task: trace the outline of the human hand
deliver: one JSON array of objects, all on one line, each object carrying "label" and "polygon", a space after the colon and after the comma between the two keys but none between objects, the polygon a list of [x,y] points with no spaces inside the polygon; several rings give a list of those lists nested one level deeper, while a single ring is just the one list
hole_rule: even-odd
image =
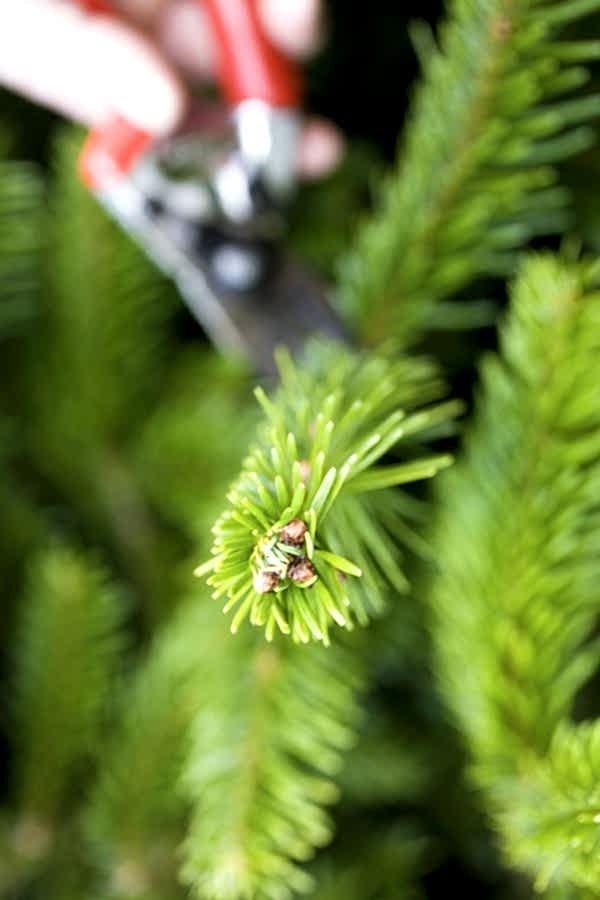
[{"label": "human hand", "polygon": [[[188,85],[214,77],[215,49],[210,26],[198,0],[111,0],[119,18],[89,15],[69,0],[0,0],[0,83],[89,126],[104,122],[110,114],[118,114],[143,130],[160,137],[175,130],[189,105]],[[268,37],[283,51],[302,60],[318,47],[320,32],[320,0],[259,0],[259,14]],[[310,117],[305,124],[298,152],[298,169],[305,177],[319,177],[336,166],[344,145],[337,129],[325,120]]]}]

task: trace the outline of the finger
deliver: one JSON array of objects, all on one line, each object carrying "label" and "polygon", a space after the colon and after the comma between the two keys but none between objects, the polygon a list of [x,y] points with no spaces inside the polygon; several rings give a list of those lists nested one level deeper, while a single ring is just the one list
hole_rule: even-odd
[{"label": "finger", "polygon": [[322,6],[320,0],[258,0],[259,13],[265,29],[271,40],[282,50],[292,56],[303,58],[310,56],[319,48],[322,38]]},{"label": "finger", "polygon": [[161,12],[172,0],[111,0],[111,4],[117,12],[133,21],[138,25],[146,27],[151,27],[156,21]]},{"label": "finger", "polygon": [[307,120],[303,128],[298,148],[297,161],[297,166],[300,176],[309,180],[319,178],[328,174],[336,168],[342,159],[345,148],[344,140],[339,130],[331,123],[323,119],[314,117]]},{"label": "finger", "polygon": [[[213,35],[208,18],[199,0],[173,0],[167,3],[163,0],[126,0],[127,6],[132,10],[135,3],[139,20],[139,4],[150,4],[146,8],[147,13],[153,17],[156,37],[168,56],[189,76],[204,79],[214,77],[216,66],[216,55]],[[319,0],[258,0],[261,21],[270,39],[281,49],[290,55],[302,58],[308,56],[318,48],[322,37],[321,16],[321,5]]]},{"label": "finger", "polygon": [[[174,55],[189,71],[203,74],[214,70],[205,64],[205,51],[211,46],[210,59],[213,59],[211,36],[200,0],[113,0],[115,7],[138,24],[150,28],[156,28],[167,36],[169,47]],[[258,3],[259,13],[267,33],[278,47],[291,55],[304,58],[318,49],[322,39],[322,0],[251,0]]]},{"label": "finger", "polygon": [[163,7],[155,22],[155,33],[157,41],[165,53],[189,78],[205,80],[213,78],[216,68],[216,54],[214,38],[205,12],[198,0],[175,0]]},{"label": "finger", "polygon": [[87,15],[63,0],[4,0],[0,5],[0,82],[83,123],[96,124],[115,111],[139,127],[154,134],[166,134],[174,128],[182,116],[186,101],[185,91],[178,78],[149,42],[123,24],[107,17]]}]

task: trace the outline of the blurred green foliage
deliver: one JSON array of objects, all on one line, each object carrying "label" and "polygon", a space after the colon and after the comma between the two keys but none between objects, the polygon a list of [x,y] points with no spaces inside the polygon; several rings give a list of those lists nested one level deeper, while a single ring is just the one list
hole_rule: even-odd
[{"label": "blurred green foliage", "polygon": [[[291,248],[332,281],[361,339],[398,361],[398,346],[417,343],[451,364],[450,379],[462,393],[479,392],[478,411],[458,467],[435,492],[413,487],[371,506],[369,522],[394,518],[392,554],[415,589],[404,597],[386,587],[387,613],[329,648],[266,644],[256,628],[232,637],[219,606],[192,576],[193,565],[210,551],[210,528],[251,441],[258,418],[249,373],[215,355],[167,283],[76,182],[75,159],[81,135],[23,100],[2,93],[0,152],[0,508],[1,670],[10,699],[0,735],[10,757],[0,816],[0,896],[13,900],[183,900],[192,886],[200,900],[280,900],[299,887],[317,900],[397,900],[467,893],[504,900],[532,897],[534,884],[552,900],[586,900],[598,894],[596,724],[569,717],[575,694],[598,662],[594,637],[596,536],[597,302],[594,271],[572,259],[579,247],[597,253],[599,204],[592,185],[600,168],[591,122],[598,111],[599,0],[453,0],[438,35],[422,18],[438,25],[438,5],[330,1],[330,43],[308,71],[311,106],[337,119],[350,135],[346,162],[325,183],[302,186],[290,216]],[[557,244],[566,236],[564,256],[530,261],[516,284],[499,351],[474,375],[481,346],[496,343],[491,326],[525,247]],[[426,436],[461,456],[460,438],[448,428]],[[388,164],[412,92],[395,168]],[[586,716],[598,714],[593,684],[586,696]],[[421,380],[413,405],[433,399]],[[406,369],[425,364],[402,356]]]}]

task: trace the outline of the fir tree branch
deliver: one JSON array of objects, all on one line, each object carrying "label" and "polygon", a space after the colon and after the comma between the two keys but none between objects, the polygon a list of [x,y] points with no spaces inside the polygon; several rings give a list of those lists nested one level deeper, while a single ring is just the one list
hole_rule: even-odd
[{"label": "fir tree branch", "polygon": [[600,861],[597,851],[600,823],[600,723],[596,721],[575,726],[565,722],[557,728],[546,757],[531,768],[527,778],[497,789],[502,803],[499,819],[500,827],[505,835],[509,858],[514,865],[536,873],[535,888],[541,892],[547,890],[549,884],[570,885],[580,892],[576,896],[597,896],[600,883]]},{"label": "fir tree branch", "polygon": [[80,147],[80,136],[71,130],[60,135],[55,151],[55,173],[50,192],[44,299],[47,305],[30,338],[26,391],[30,407],[27,428],[28,449],[36,471],[77,508],[89,533],[109,535],[125,567],[142,590],[149,618],[159,618],[162,602],[158,587],[166,582],[161,544],[153,519],[127,459],[127,442],[137,435],[138,425],[159,387],[164,356],[165,323],[173,302],[172,290],[128,237],[110,220],[78,180],[76,160]]},{"label": "fir tree branch", "polygon": [[189,746],[188,732],[201,704],[211,702],[206,693],[207,662],[202,640],[210,629],[207,606],[196,602],[183,604],[177,614],[158,634],[121,695],[118,727],[102,755],[99,774],[86,815],[87,831],[106,876],[103,895],[113,897],[139,896],[144,898],[172,895],[176,882],[176,847],[182,838],[186,804],[178,783]]},{"label": "fir tree branch", "polygon": [[32,566],[15,651],[16,670],[12,702],[14,725],[16,800],[19,818],[42,828],[51,827],[60,816],[82,773],[82,767],[95,753],[123,642],[121,630],[122,603],[96,561],[61,545],[41,552]]},{"label": "fir tree branch", "polygon": [[[558,41],[560,29],[579,17],[600,9],[600,2],[573,3],[526,0],[452,0],[447,21],[440,29],[440,48],[423,59],[424,79],[417,91],[394,173],[389,177],[380,198],[378,214],[363,225],[354,248],[341,265],[340,300],[349,314],[359,321],[366,336],[375,341],[394,332],[403,344],[415,344],[430,327],[445,327],[442,306],[478,276],[512,273],[516,252],[534,236],[563,230],[568,221],[568,195],[556,182],[554,163],[589,146],[594,136],[587,123],[600,114],[600,98],[597,94],[555,99],[579,89],[588,77],[580,62],[598,57],[597,42]],[[462,304],[462,328],[468,324],[469,304]],[[472,311],[475,325],[480,310]]]},{"label": "fir tree branch", "polygon": [[[597,497],[600,487],[600,405],[598,398],[600,347],[600,292],[596,289],[597,269],[539,256],[528,261],[514,287],[512,314],[503,330],[501,358],[489,357],[483,368],[483,392],[475,424],[466,443],[465,459],[441,483],[439,494],[441,509],[434,540],[440,572],[433,585],[433,628],[441,687],[469,743],[474,762],[474,777],[487,792],[510,858],[537,876],[539,885],[600,889],[598,873],[586,851],[599,829],[589,814],[595,802],[583,756],[594,769],[595,729],[573,731],[565,725],[577,691],[598,665],[600,647],[589,639],[598,610],[597,558],[600,535]],[[574,761],[579,752],[580,766],[564,764],[565,757]]]},{"label": "fir tree branch", "polygon": [[106,876],[103,896],[126,897],[126,886],[135,881],[139,898],[172,895],[176,844],[180,838],[186,809],[191,803],[192,816],[184,848],[184,878],[203,899],[288,896],[287,887],[307,887],[311,879],[297,866],[331,836],[331,823],[322,808],[338,797],[332,780],[341,766],[343,751],[353,742],[362,680],[360,657],[342,648],[296,648],[288,643],[268,645],[250,628],[232,642],[225,619],[205,595],[195,593],[158,638],[123,696],[121,723],[103,758],[100,777],[86,816],[88,832]]},{"label": "fir tree branch", "polygon": [[[403,358],[395,363],[329,343],[313,344],[301,365],[296,365],[285,352],[278,355],[282,386],[271,400],[260,388],[256,392],[266,420],[228,496],[230,506],[214,526],[215,539],[211,559],[196,570],[198,575],[208,574],[216,598],[226,596],[224,611],[236,608],[231,627],[234,633],[244,619],[264,628],[270,641],[278,630],[305,644],[312,639],[327,642],[331,622],[352,629],[354,620],[365,623],[370,613],[382,610],[388,584],[403,592],[408,587],[393,536],[383,524],[394,501],[391,486],[430,477],[451,462],[448,456],[412,458],[418,450],[413,442],[459,411],[454,402],[413,409],[437,395],[441,387],[428,362]],[[396,466],[375,466],[390,451],[409,453],[412,459]]]},{"label": "fir tree branch", "polygon": [[174,304],[174,295],[161,276],[127,235],[111,220],[77,178],[77,161],[81,142],[79,133],[71,129],[62,133],[55,144],[54,171],[49,200],[50,213],[46,280],[47,294],[44,325],[34,339],[42,373],[39,377],[40,407],[50,406],[48,431],[60,432],[60,439],[81,453],[108,441],[121,442],[132,433],[154,397],[152,390],[160,385],[165,352],[165,324]]},{"label": "fir tree branch", "polygon": [[339,647],[296,647],[286,640],[267,645],[255,631],[246,628],[234,642],[228,637],[225,620],[214,610],[214,624],[202,642],[206,658],[205,701],[193,727],[193,742],[184,777],[184,789],[195,804],[184,849],[183,877],[203,900],[241,900],[246,897],[282,900],[311,887],[311,878],[297,864],[311,858],[315,848],[329,841],[333,827],[323,808],[338,797],[332,778],[341,766],[343,752],[352,744],[359,711],[357,693],[364,677],[356,655]]},{"label": "fir tree branch", "polygon": [[[219,617],[201,640],[206,662],[204,702],[193,727],[193,744],[182,785],[194,806],[185,846],[183,876],[204,900],[283,898],[311,888],[310,878],[298,865],[331,837],[331,825],[323,809],[338,794],[332,780],[342,762],[342,754],[354,740],[358,692],[364,679],[364,648],[297,648],[267,627],[268,646],[252,629],[243,629],[235,642],[227,639],[224,619]],[[412,501],[388,487],[387,466],[383,484],[366,483],[349,492],[354,478],[367,478],[382,454],[400,452],[410,460],[420,459],[420,443],[458,411],[455,403],[424,406],[444,392],[434,367],[420,359],[387,360],[336,345],[315,343],[300,366],[280,353],[281,386],[272,398],[258,391],[265,418],[234,490],[231,516],[224,514],[214,530],[224,546],[214,554],[242,551],[245,561],[240,582],[253,588],[257,572],[248,566],[257,538],[254,527],[279,537],[268,550],[292,556],[287,566],[310,554],[318,574],[334,592],[338,583],[354,598],[357,620],[365,619],[363,603],[381,604],[391,587],[408,590],[394,536],[414,545]],[[307,616],[293,637],[303,642],[320,636],[327,643],[328,621],[305,607],[291,614]],[[413,475],[427,477],[448,460],[428,459],[424,466],[409,461]],[[284,607],[271,616],[284,635],[297,622]],[[367,600],[350,592],[357,561]],[[304,499],[304,490],[311,499],[306,513],[289,505],[294,491]],[[232,575],[225,564],[210,577],[214,585]],[[347,459],[352,460],[336,497],[331,495]],[[244,527],[239,535],[226,528],[231,519]],[[325,510],[325,523],[315,527],[314,517]],[[241,598],[239,582],[227,601]],[[255,521],[247,528],[248,511]],[[255,624],[266,625],[253,613]],[[211,560],[203,569],[215,568]]]},{"label": "fir tree branch", "polygon": [[29,318],[35,310],[40,284],[40,269],[41,263],[43,206],[44,196],[41,179],[33,166],[0,160],[0,337],[11,335],[22,326],[24,320]]}]

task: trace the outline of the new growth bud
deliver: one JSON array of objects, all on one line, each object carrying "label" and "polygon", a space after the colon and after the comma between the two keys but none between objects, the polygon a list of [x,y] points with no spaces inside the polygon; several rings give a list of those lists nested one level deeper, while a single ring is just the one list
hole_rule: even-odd
[{"label": "new growth bud", "polygon": [[305,523],[301,519],[297,518],[292,520],[286,525],[282,527],[279,533],[279,540],[283,543],[292,546],[297,546],[302,544],[306,533],[308,529]]},{"label": "new growth bud", "polygon": [[280,579],[276,573],[268,571],[262,570],[254,574],[253,581],[254,590],[259,594],[265,594],[273,591],[278,587]]},{"label": "new growth bud", "polygon": [[287,573],[287,577],[298,584],[303,584],[315,578],[316,572],[314,565],[307,558],[297,558],[290,563]]}]

